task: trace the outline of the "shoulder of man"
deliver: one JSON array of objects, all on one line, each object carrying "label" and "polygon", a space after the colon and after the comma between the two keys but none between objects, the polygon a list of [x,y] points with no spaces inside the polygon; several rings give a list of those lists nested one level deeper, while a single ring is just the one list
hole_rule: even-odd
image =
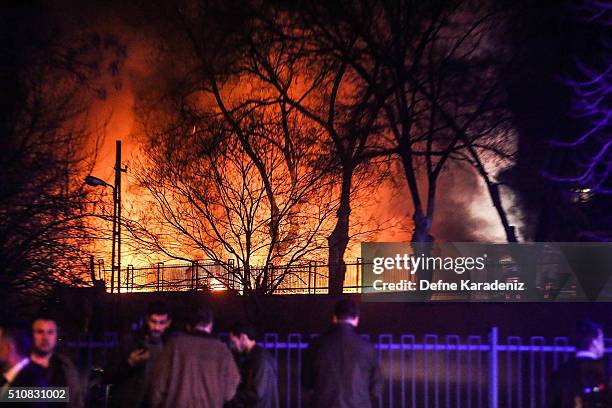
[{"label": "shoulder of man", "polygon": [[361,337],[354,328],[340,325],[332,325],[330,328],[320,335],[314,338],[310,342],[313,344],[334,343],[348,341],[354,344],[357,344],[364,347],[370,347],[371,343],[367,340]]},{"label": "shoulder of man", "polygon": [[362,337],[356,330],[351,330],[348,334],[348,340],[351,348],[359,352],[358,356],[362,358],[373,359],[377,359],[377,354],[375,346],[369,339]]},{"label": "shoulder of man", "polygon": [[272,363],[274,362],[274,358],[272,354],[272,353],[262,346],[258,344],[257,344],[253,350],[253,352],[252,350],[253,356],[252,355],[253,360],[259,362]]},{"label": "shoulder of man", "polygon": [[54,353],[51,361],[52,365],[54,363],[61,367],[64,372],[67,376],[79,378],[79,370],[70,357],[62,353]]},{"label": "shoulder of man", "polygon": [[312,347],[317,346],[327,342],[333,341],[337,337],[338,331],[336,326],[332,325],[327,329],[323,332],[317,335],[315,334],[311,335],[310,339],[307,340],[311,348]]},{"label": "shoulder of man", "polygon": [[179,333],[181,334],[176,334],[169,338],[166,343],[166,347],[187,347],[200,344],[205,345],[208,347],[219,348],[219,349],[223,348],[230,352],[226,345],[213,335],[198,334],[184,333]]},{"label": "shoulder of man", "polygon": [[62,366],[71,368],[75,368],[75,366],[73,362],[70,357],[69,358],[66,354],[55,352],[52,357],[51,360],[51,364],[58,364]]}]

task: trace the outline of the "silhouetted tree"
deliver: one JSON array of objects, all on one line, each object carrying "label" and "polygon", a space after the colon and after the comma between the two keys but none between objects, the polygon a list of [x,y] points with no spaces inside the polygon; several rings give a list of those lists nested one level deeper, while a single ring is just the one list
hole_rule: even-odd
[{"label": "silhouetted tree", "polygon": [[83,218],[91,213],[88,198],[82,186],[82,175],[92,163],[96,143],[86,128],[87,108],[94,98],[103,96],[102,78],[109,69],[115,73],[123,56],[123,50],[115,39],[81,34],[70,36],[48,22],[44,7],[35,4],[3,5],[0,31],[3,46],[1,64],[3,97],[0,123],[0,299],[11,301],[26,294],[40,294],[57,284],[83,284],[88,270],[88,246],[96,235]]},{"label": "silhouetted tree", "polygon": [[[574,153],[579,174],[569,175],[549,175],[557,181],[570,182],[581,188],[588,188],[594,193],[611,194],[612,190],[610,183],[612,168],[612,140],[609,135],[609,131],[612,126],[612,107],[610,103],[612,84],[612,52],[609,48],[609,29],[599,35],[600,48],[589,57],[590,61],[579,60],[576,62],[577,74],[572,78],[566,77],[563,81],[573,92],[572,116],[577,120],[585,124],[586,130],[580,135],[572,140],[557,139],[553,141],[554,145],[564,148],[570,148]],[[582,12],[582,23],[595,25],[599,24],[607,29],[612,25],[612,5],[596,1],[588,1],[577,9]]]},{"label": "silhouetted tree", "polygon": [[[236,154],[244,160],[248,170],[241,169],[232,183],[233,188],[243,189],[245,179],[255,180],[262,185],[246,185],[247,189],[256,188],[257,194],[253,192],[239,198],[246,203],[256,196],[258,203],[258,219],[267,219],[267,230],[257,230],[258,245],[252,241],[254,231],[235,230],[233,244],[213,250],[222,240],[221,235],[237,221],[241,223],[251,215],[230,211],[208,220],[210,226],[219,226],[221,233],[209,234],[195,246],[209,259],[222,260],[230,254],[248,271],[257,257],[265,274],[269,266],[285,262],[289,267],[309,254],[313,258],[320,258],[327,245],[320,240],[327,233],[331,254],[337,247],[338,227],[329,233],[330,214],[337,212],[344,233],[342,255],[348,242],[349,195],[363,183],[356,183],[352,178],[359,161],[359,152],[365,148],[365,141],[370,132],[359,132],[358,120],[369,121],[373,127],[376,115],[368,112],[364,104],[359,104],[360,111],[352,110],[355,121],[350,124],[346,118],[348,109],[338,89],[344,75],[335,71],[335,62],[329,69],[313,64],[313,74],[292,51],[286,53],[270,31],[260,30],[275,11],[272,6],[254,10],[249,4],[229,6],[210,1],[206,1],[172,10],[176,18],[173,56],[178,56],[188,68],[185,73],[175,73],[168,90],[158,101],[175,99],[166,110],[182,115],[188,125],[176,126],[188,141],[200,134],[200,129],[210,129],[211,123],[217,123],[216,135],[183,146],[216,146],[215,154]],[[302,106],[278,89],[280,78],[278,74],[289,84],[299,80],[314,92],[309,98],[317,105]],[[195,147],[193,161],[203,163],[209,160],[203,151]],[[300,256],[273,256],[279,245]],[[251,276],[241,277],[245,288],[249,288]],[[189,181],[194,188],[202,190],[206,184]],[[152,146],[165,143],[149,136]],[[335,188],[337,176],[342,178],[342,188]],[[156,134],[156,125],[151,125],[148,135]],[[231,176],[223,174],[213,182],[219,185],[222,178]],[[197,95],[198,102],[194,104],[187,101]],[[215,165],[207,164],[203,168],[214,170]],[[334,76],[331,81],[320,69]],[[159,180],[159,174],[144,177]],[[262,245],[269,255],[261,256]],[[260,286],[264,291],[271,290],[272,286]],[[232,25],[234,20],[241,20],[240,25]],[[195,136],[188,136],[193,126]],[[229,213],[237,217],[231,222]],[[336,154],[337,147],[343,154]],[[161,139],[167,140],[167,132]]]},{"label": "silhouetted tree", "polygon": [[[321,238],[328,225],[334,206],[326,191],[325,171],[314,168],[315,154],[308,148],[309,140],[318,137],[289,116],[268,106],[265,113],[253,112],[246,116],[234,114],[241,117],[239,123],[229,123],[224,114],[203,111],[217,108],[200,106],[183,114],[179,113],[163,128],[157,127],[149,145],[150,159],[145,163],[139,176],[139,183],[154,197],[154,204],[147,212],[149,216],[127,225],[140,246],[175,259],[191,260],[198,257],[223,264],[229,259],[237,261],[235,268],[227,266],[223,273],[207,275],[228,288],[272,294],[293,274],[296,266],[302,265],[325,249]],[[290,143],[301,142],[295,150]]]},{"label": "silhouetted tree", "polygon": [[578,48],[574,57],[575,68],[572,73],[564,73],[562,82],[572,90],[570,116],[576,124],[579,132],[570,132],[556,136],[551,142],[565,158],[566,165],[555,171],[547,170],[546,175],[552,180],[572,190],[570,201],[576,204],[589,205],[582,209],[582,217],[590,221],[583,222],[577,235],[582,240],[610,241],[612,237],[609,231],[612,221],[606,210],[609,206],[612,192],[612,119],[612,56],[610,28],[612,24],[612,4],[592,0],[566,8],[575,15],[576,25],[586,32],[583,36],[583,47]]},{"label": "silhouetted tree", "polygon": [[430,232],[435,210],[438,181],[449,160],[464,161],[473,166],[486,184],[509,241],[516,241],[515,233],[507,218],[497,183],[487,163],[512,160],[512,136],[500,81],[504,59],[503,51],[495,34],[504,14],[488,2],[473,3],[462,1],[410,2],[363,1],[359,2],[307,3],[281,8],[280,12],[262,15],[260,23],[250,34],[246,58],[251,58],[253,70],[293,107],[324,129],[342,169],[342,192],[336,227],[329,239],[330,293],[341,293],[345,269],[343,257],[348,241],[351,178],[356,168],[374,157],[399,157],[412,201],[414,227],[413,242],[427,242],[433,239]]}]

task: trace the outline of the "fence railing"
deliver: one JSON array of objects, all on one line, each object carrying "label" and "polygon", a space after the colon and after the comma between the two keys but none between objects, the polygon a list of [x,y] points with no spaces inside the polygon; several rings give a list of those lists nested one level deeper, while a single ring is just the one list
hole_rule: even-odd
[{"label": "fence railing", "polygon": [[[153,292],[203,290],[233,290],[241,292],[244,290],[245,274],[250,277],[250,287],[254,288],[261,283],[265,275],[265,287],[274,293],[283,294],[328,294],[328,266],[319,261],[311,261],[304,264],[296,264],[288,266],[268,266],[265,271],[260,267],[250,267],[247,273],[243,267],[234,266],[233,262],[213,262],[196,261],[185,264],[170,264],[160,263],[146,267],[136,267],[129,265],[121,271],[121,292]],[[357,262],[347,264],[344,288],[345,293],[357,292],[361,291],[361,263],[358,258]],[[101,259],[97,264],[95,272],[99,279],[110,282],[111,276],[111,270],[106,268]]]},{"label": "fence railing", "polygon": [[[160,263],[147,267],[135,267],[131,264],[121,272],[121,292],[149,292],[211,290],[230,290],[244,294],[246,281],[249,289],[264,288],[264,293],[284,294],[328,294],[329,266],[321,262],[315,261],[299,264],[262,267],[251,267],[248,271],[230,261],[226,262],[213,262],[195,261],[184,264],[168,264]],[[553,292],[557,299],[566,298],[570,299],[575,297],[575,285],[570,285],[564,290],[558,290],[558,277],[550,271],[551,263],[539,263],[534,273],[535,290],[539,293],[542,300],[548,299]],[[365,264],[358,257],[355,262],[347,263],[344,284],[344,293],[362,293],[365,288],[361,274]],[[506,282],[514,282],[519,278],[515,263],[501,262],[487,264],[498,273],[500,278]],[[100,261],[95,272],[100,279],[110,283],[112,272]],[[485,295],[487,299],[497,296],[503,296],[503,300],[519,299],[521,295],[505,293]],[[439,300],[450,300],[460,295],[440,292],[436,295]],[[433,271],[433,281],[444,276],[438,271]],[[404,279],[400,273],[395,281]],[[480,301],[485,298],[480,294]]]},{"label": "fence railing", "polygon": [[[384,334],[363,337],[373,342],[377,350],[384,379],[384,394],[379,407],[398,408],[473,408],[490,407],[535,408],[546,407],[549,383],[552,372],[575,352],[566,337],[554,337],[552,341],[540,336],[524,338],[516,336],[500,337],[498,328],[493,327],[487,336],[470,336],[427,334],[420,338],[411,334],[400,335]],[[260,344],[271,352],[276,361],[281,407],[305,407],[307,394],[301,385],[301,373],[304,351],[313,335],[267,333]],[[109,335],[106,340],[95,342],[68,342],[68,348],[81,349],[80,355],[89,354],[88,361],[97,360],[90,355],[99,351],[108,356],[108,349],[116,346],[116,336]],[[606,339],[606,364],[612,371],[612,340]],[[227,340],[227,335],[221,335],[221,340]],[[81,352],[88,347],[88,353]]]}]

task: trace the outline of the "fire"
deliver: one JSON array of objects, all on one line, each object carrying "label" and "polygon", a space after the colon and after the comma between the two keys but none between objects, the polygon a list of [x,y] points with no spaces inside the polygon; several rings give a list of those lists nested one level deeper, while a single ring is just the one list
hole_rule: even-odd
[{"label": "fire", "polygon": [[[145,138],[137,116],[138,88],[150,78],[151,72],[148,56],[152,49],[136,37],[135,33],[127,31],[124,39],[128,44],[128,54],[125,71],[121,72],[122,87],[94,106],[91,122],[92,129],[99,129],[101,123],[105,124],[106,139],[99,149],[96,164],[91,173],[110,183],[113,177],[114,149],[114,139],[122,139],[124,163],[129,169],[123,180],[123,206],[125,218],[148,213],[152,200],[145,190],[138,187],[134,169],[148,153],[142,149],[142,142]],[[351,239],[345,255],[345,261],[351,262],[360,256],[360,242],[365,240],[372,241],[406,241],[411,237],[412,223],[409,217],[411,210],[408,198],[408,189],[395,170],[394,176],[375,186],[358,193],[353,202]],[[472,186],[468,193],[460,189],[467,184],[456,178],[447,188],[456,197],[460,197],[472,226],[477,226],[487,238],[497,241],[503,236],[493,208],[488,203],[487,193],[483,185]],[[133,242],[125,229],[122,238],[124,244],[121,263],[124,268],[130,267],[135,269],[148,268],[159,262],[168,262],[168,254],[156,253],[141,253],[137,242]],[[233,98],[239,99],[260,89],[259,84],[237,80],[232,87]],[[107,267],[110,262],[110,240],[98,241],[92,251],[105,260]],[[450,218],[453,211],[457,211],[456,202],[441,196],[440,207],[448,206],[448,211],[442,213]],[[448,219],[438,217],[434,226],[434,234],[444,235],[444,230]],[[225,286],[216,279],[212,279],[209,286],[214,290],[222,290]],[[174,237],[166,235],[163,239],[166,244],[172,247]],[[264,258],[255,254],[254,264],[263,264]],[[186,253],[194,259],[202,258],[202,253]],[[109,193],[100,197],[108,203],[112,198]],[[101,220],[92,221],[100,224],[100,228],[109,229]],[[292,92],[299,92],[299,88],[292,88]],[[475,177],[466,173],[462,177]],[[375,231],[364,235],[363,231]],[[194,124],[192,132],[198,131]]]}]

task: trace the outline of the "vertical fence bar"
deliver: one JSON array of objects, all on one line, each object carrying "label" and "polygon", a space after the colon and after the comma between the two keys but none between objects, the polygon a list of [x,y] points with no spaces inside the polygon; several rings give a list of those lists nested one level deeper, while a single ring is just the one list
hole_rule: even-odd
[{"label": "vertical fence bar", "polygon": [[361,270],[362,258],[358,257],[356,260],[355,270],[356,270],[355,288],[355,292],[357,293],[361,293],[362,292],[361,288],[362,284],[361,277]]},{"label": "vertical fence bar", "polygon": [[[392,350],[393,342],[393,338],[392,334],[381,334],[378,339],[378,343],[381,351],[385,348],[387,349],[387,359],[386,359],[388,366],[387,371],[388,373],[387,380],[388,404],[384,406],[393,407],[393,355]],[[384,347],[385,343],[387,347]]]},{"label": "vertical fence bar", "polygon": [[467,407],[472,408],[472,391],[471,387],[472,381],[472,345],[474,338],[473,336],[469,336],[467,342],[468,347],[467,352],[467,382],[468,386],[467,391]]},{"label": "vertical fence bar", "polygon": [[461,353],[459,349],[461,342],[458,336],[457,339],[457,346],[458,348],[456,352],[456,359],[457,357],[456,364],[456,398],[457,408],[461,408],[462,403],[461,402],[461,386],[462,380],[461,382],[462,377],[461,372]]},{"label": "vertical fence bar", "polygon": [[195,281],[196,263],[195,261],[192,261],[190,269],[190,289],[193,290],[195,289],[196,285]]},{"label": "vertical fence bar", "polygon": [[400,339],[401,347],[401,407],[406,408],[406,404],[407,400],[406,395],[406,371],[405,373],[406,365],[406,350],[409,348],[411,352],[410,357],[411,373],[410,377],[411,385],[411,407],[416,407],[416,389],[415,366],[414,356],[415,350],[414,351],[415,337],[412,335],[402,335]]},{"label": "vertical fence bar", "polygon": [[[534,351],[530,349],[529,356],[529,385],[530,407],[533,408],[535,405],[535,380],[534,376],[535,366]],[[532,337],[530,345],[533,345],[533,339]]]},{"label": "vertical fence bar", "polygon": [[[424,338],[425,372],[430,372],[429,365],[428,351],[431,350],[433,353],[434,381],[434,407],[437,408],[439,407],[439,360],[438,339],[438,335],[427,334]],[[424,378],[425,390],[425,407],[429,407],[429,395],[428,391],[429,387],[428,380]]]},{"label": "vertical fence bar", "polygon": [[[479,336],[469,336],[468,339],[467,367],[467,382],[468,386],[467,393],[467,404],[468,408],[472,408],[472,395],[473,393],[471,387],[473,383],[472,354],[473,349],[477,350],[476,351],[477,361],[477,367],[476,372],[481,374],[481,352],[479,348],[482,344],[482,338]],[[480,399],[481,391],[481,386],[482,382],[479,377],[476,381],[477,385],[477,403],[480,408],[481,405]]]},{"label": "vertical fence bar", "polygon": [[489,346],[490,344],[489,356],[488,387],[489,385],[488,394],[489,408],[497,408],[498,406],[499,387],[498,358],[498,328],[493,326],[489,334]]},{"label": "vertical fence bar", "polygon": [[291,382],[292,376],[292,350],[293,346],[292,339],[293,334],[289,334],[287,338],[287,343],[286,356],[287,360],[286,369],[287,370],[286,375],[286,382],[287,380],[286,390],[287,406],[291,406],[292,396],[292,386]]},{"label": "vertical fence bar", "polygon": [[311,288],[312,272],[313,274],[312,267],[312,261],[309,261],[308,266],[308,294],[312,293],[311,292]]},{"label": "vertical fence bar", "polygon": [[129,282],[126,282],[126,287],[129,287],[130,292],[133,292],[134,288],[134,275],[135,271],[134,266],[130,264],[127,269],[127,273],[129,280]]},{"label": "vertical fence bar", "polygon": [[[290,333],[287,337],[287,406],[291,406],[291,400],[292,402],[291,393],[291,379],[293,378],[292,373],[292,361],[291,363],[292,350],[295,346],[296,352],[296,356],[298,352],[299,354],[301,336],[296,333]],[[295,377],[297,380],[295,387],[295,393],[297,397],[297,387],[299,387],[301,372],[296,370]],[[297,342],[294,342],[293,339],[297,339]],[[295,404],[292,405],[295,406]]]},{"label": "vertical fence bar", "polygon": [[299,333],[289,335],[289,341],[291,341],[292,335],[296,340],[297,345],[296,348],[297,359],[296,376],[297,377],[296,386],[297,408],[301,408],[302,402],[302,392],[301,394],[302,386],[302,380],[301,376],[302,370],[302,350],[301,346],[302,342],[302,335]]},{"label": "vertical fence bar", "polygon": [[[507,406],[511,406],[522,407],[522,392],[521,388],[522,372],[522,354],[519,347],[522,345],[521,338],[514,336],[510,336],[507,338],[506,359],[506,368]],[[512,385],[517,383],[517,402],[513,405],[513,398]],[[512,367],[513,365],[513,352],[516,352],[516,363],[515,367],[516,377],[513,381]]]},{"label": "vertical fence bar", "polygon": [[[546,372],[545,374],[546,360],[546,353],[542,352],[541,353],[541,357],[540,378],[541,392],[540,396],[541,400],[541,406],[545,408],[546,402],[546,396],[547,392],[546,387],[546,381],[542,380],[545,378]],[[542,337],[542,345],[544,346],[545,341]]]},{"label": "vertical fence bar", "polygon": [[[382,352],[382,347],[380,347],[380,336],[376,347],[378,363],[381,371],[381,376],[382,374],[382,363],[383,359]],[[383,408],[383,403],[384,395],[382,395],[378,400],[378,408]],[[364,340],[368,341],[370,335],[366,335],[362,334],[361,337],[365,339]],[[384,381],[383,383],[383,389],[384,387]]]},{"label": "vertical fence bar", "polygon": [[[429,408],[429,397],[428,399],[429,391],[429,381],[427,376],[423,376],[423,386],[424,390],[423,397],[423,408]],[[427,345],[427,337],[426,335],[423,347],[423,373],[430,373],[428,354]]]},{"label": "vertical fence bar", "polygon": [[450,374],[450,365],[451,351],[449,347],[450,343],[450,336],[446,336],[445,340],[445,344],[446,348],[444,355],[445,376],[445,404],[446,408],[450,408],[450,381],[451,383]]},{"label": "vertical fence bar", "polygon": [[[448,335],[446,338],[446,347],[447,345],[445,366],[446,370],[446,406],[449,408],[461,408],[460,387],[460,353],[459,349],[460,345],[460,339],[458,335]],[[456,363],[455,372],[455,385],[454,389],[455,393],[455,403],[451,405],[452,396],[451,387],[451,367],[452,353],[454,350],[456,357],[455,365]],[[453,346],[455,347],[448,347]]]},{"label": "vertical fence bar", "polygon": [[511,386],[512,382],[511,380],[512,376],[512,359],[514,348],[513,341],[514,343],[514,337],[510,336],[507,338],[506,361],[506,406],[512,406],[512,390]]},{"label": "vertical fence bar", "polygon": [[157,266],[157,290],[159,293],[160,289],[160,276],[161,272],[160,265],[162,264],[158,263]]},{"label": "vertical fence bar", "polygon": [[[529,343],[531,350],[529,354],[530,365],[529,368],[530,392],[530,407],[535,408],[536,406],[536,368],[536,360],[535,347],[539,346],[540,347],[544,345],[544,339],[541,337],[531,337]],[[540,378],[540,391],[543,392],[543,382]],[[540,352],[541,356],[544,356],[544,352]]]},{"label": "vertical fence bar", "polygon": [[227,259],[229,260],[225,266],[221,261],[220,263],[221,267],[225,269],[228,276],[228,279],[231,283],[231,289],[234,290],[236,289],[236,275],[234,270],[233,269],[233,265],[230,264],[231,259]]}]

